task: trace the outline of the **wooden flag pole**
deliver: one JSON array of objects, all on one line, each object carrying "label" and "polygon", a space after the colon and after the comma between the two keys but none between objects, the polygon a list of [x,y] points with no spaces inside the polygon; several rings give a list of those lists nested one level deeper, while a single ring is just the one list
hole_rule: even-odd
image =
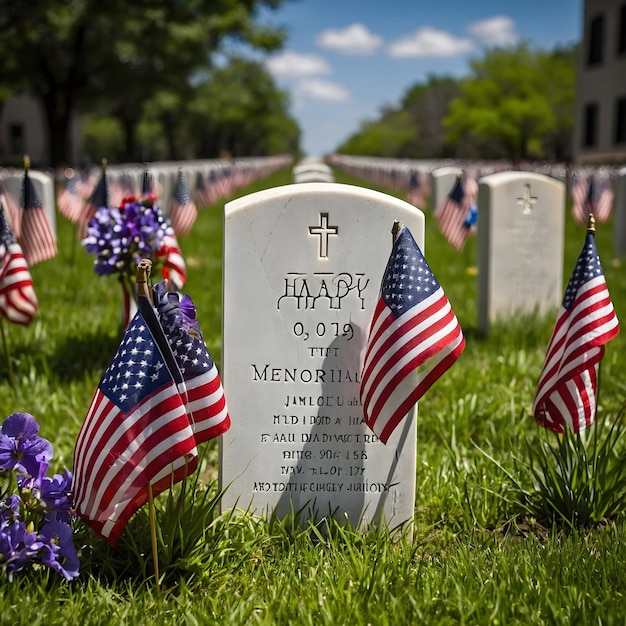
[{"label": "wooden flag pole", "polygon": [[[596,417],[597,415],[597,408],[599,404],[599,397],[601,378],[601,372],[602,358],[598,363],[597,375],[596,388]],[[590,212],[588,217],[587,228],[587,233],[593,233],[595,239],[596,222],[594,214]],[[585,430],[579,432],[579,435],[583,435],[582,436],[583,443],[585,443]],[[594,429],[594,433],[595,433],[597,437],[597,424]],[[594,418],[594,425],[596,420]]]},{"label": "wooden flag pole", "polygon": [[400,222],[398,220],[394,220],[394,221],[391,232],[392,236],[392,247],[394,243],[395,244],[398,234],[401,228],[400,226]]},{"label": "wooden flag pole", "polygon": [[[151,484],[149,481],[147,487],[151,538],[153,558],[153,562],[155,573],[155,584],[157,591],[160,591],[160,580],[156,530],[156,518],[153,493]],[[148,259],[142,259],[137,267],[136,279],[138,296],[143,296],[148,298],[152,303],[149,280],[153,263]]]}]

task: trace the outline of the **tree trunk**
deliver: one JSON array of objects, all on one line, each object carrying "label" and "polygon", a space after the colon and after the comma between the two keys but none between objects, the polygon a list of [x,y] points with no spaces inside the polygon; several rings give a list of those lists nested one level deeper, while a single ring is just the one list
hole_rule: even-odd
[{"label": "tree trunk", "polygon": [[124,132],[124,152],[122,156],[122,159],[127,162],[132,162],[138,159],[137,150],[137,119],[133,116],[123,112],[119,116]]},{"label": "tree trunk", "polygon": [[44,94],[40,94],[40,98],[43,104],[46,118],[48,154],[48,163],[42,165],[57,168],[66,166],[71,164],[72,147],[69,129],[70,121],[73,111],[70,97],[63,98],[61,93],[53,86],[49,86],[50,90]]}]

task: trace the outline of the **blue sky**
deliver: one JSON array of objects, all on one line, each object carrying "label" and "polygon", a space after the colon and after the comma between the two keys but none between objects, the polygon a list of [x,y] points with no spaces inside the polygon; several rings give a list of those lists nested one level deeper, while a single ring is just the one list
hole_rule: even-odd
[{"label": "blue sky", "polygon": [[381,107],[397,105],[410,86],[425,80],[429,74],[460,76],[467,75],[471,58],[481,58],[487,47],[512,45],[520,41],[548,50],[560,45],[575,43],[581,39],[583,0],[322,0],[287,0],[280,9],[263,15],[263,22],[286,27],[289,36],[282,50],[264,60],[279,87],[289,92],[291,97],[291,112],[302,128],[302,148],[310,156],[321,156],[331,152],[344,140],[358,130],[363,121],[377,118]]}]

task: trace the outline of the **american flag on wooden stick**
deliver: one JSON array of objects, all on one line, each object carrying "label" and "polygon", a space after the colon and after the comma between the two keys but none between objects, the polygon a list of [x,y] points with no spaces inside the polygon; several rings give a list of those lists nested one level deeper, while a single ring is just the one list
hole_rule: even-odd
[{"label": "american flag on wooden stick", "polygon": [[477,189],[476,181],[471,175],[465,174],[457,177],[454,185],[443,203],[436,211],[434,215],[442,234],[455,249],[462,250],[467,240],[473,232],[468,218],[473,204],[473,199]]},{"label": "american flag on wooden stick", "polygon": [[148,500],[148,484],[155,496],[197,469],[197,452],[195,438],[185,409],[184,382],[149,298],[139,295],[139,310],[128,327],[112,362],[99,383],[76,441],[74,456],[74,500],[78,514],[110,545],[115,546],[124,527],[130,518]]},{"label": "american flag on wooden stick", "polygon": [[584,245],[566,289],[549,345],[534,401],[533,410],[536,421],[545,428],[561,433],[567,425],[574,433],[588,428],[595,419],[597,407],[597,375],[599,364],[605,352],[605,344],[619,333],[619,323],[610,298],[595,242],[593,225],[595,221],[591,216]]},{"label": "american flag on wooden stick", "polygon": [[0,203],[4,207],[6,218],[14,236],[19,239],[21,236],[21,223],[22,213],[17,201],[12,194],[7,184],[0,177]]},{"label": "american flag on wooden stick", "polygon": [[182,170],[179,170],[170,208],[170,219],[172,227],[177,235],[183,235],[188,233],[191,229],[197,217],[197,209],[195,204],[190,195]]},{"label": "american flag on wooden stick", "polygon": [[88,222],[95,217],[97,210],[101,207],[108,207],[110,202],[109,185],[107,174],[107,162],[103,158],[101,175],[85,205],[83,212],[80,219],[79,230],[79,239],[85,238],[87,231]]},{"label": "american flag on wooden stick", "polygon": [[32,320],[37,311],[38,303],[29,269],[20,246],[17,241],[7,221],[2,205],[0,203],[0,313],[10,321],[17,324],[26,325]]},{"label": "american flag on wooden stick", "polygon": [[424,209],[424,205],[426,193],[424,178],[419,170],[411,170],[407,192],[407,200],[417,208]]},{"label": "american flag on wooden stick", "polygon": [[21,200],[23,211],[21,223],[21,244],[25,259],[29,267],[41,262],[55,257],[58,254],[56,240],[41,200],[29,175],[29,168],[25,167],[22,187]]},{"label": "american flag on wooden stick", "polygon": [[612,213],[614,195],[610,178],[604,175],[590,174],[586,176],[579,174],[575,174],[571,185],[572,205],[572,214],[577,224],[586,225],[590,212],[598,222],[606,222]]},{"label": "american flag on wooden stick", "polygon": [[77,223],[80,219],[85,209],[85,204],[84,200],[80,194],[77,182],[76,173],[67,174],[65,186],[58,195],[57,204],[60,212],[69,220],[73,223]]},{"label": "american flag on wooden stick", "polygon": [[186,266],[184,258],[180,249],[174,229],[169,225],[163,238],[163,246],[157,251],[156,256],[163,261],[162,274],[164,278],[172,283],[173,288],[179,290],[183,288],[186,281]]},{"label": "american flag on wooden stick", "polygon": [[212,198],[207,188],[207,184],[203,172],[197,170],[194,191],[194,197],[196,206],[201,208],[210,205],[212,202]]},{"label": "american flag on wooden stick", "polygon": [[169,289],[164,280],[153,286],[153,297],[158,316],[185,382],[186,394],[186,407],[197,444],[210,440],[227,431],[230,426],[230,419],[223,389],[217,368],[209,352],[196,319],[196,309],[189,297]]},{"label": "american flag on wooden stick", "polygon": [[382,280],[379,297],[370,326],[361,378],[360,395],[366,423],[385,444],[395,428],[430,387],[454,363],[465,347],[465,341],[461,328],[446,296],[427,263],[408,228],[403,225],[397,236]]}]

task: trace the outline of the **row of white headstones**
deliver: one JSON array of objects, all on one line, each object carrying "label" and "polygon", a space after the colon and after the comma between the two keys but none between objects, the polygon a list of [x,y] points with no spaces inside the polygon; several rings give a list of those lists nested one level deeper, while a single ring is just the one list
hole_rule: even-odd
[{"label": "row of white headstones", "polygon": [[[220,440],[220,485],[225,491],[221,508],[248,510],[267,515],[302,511],[302,521],[331,514],[363,526],[381,520],[392,527],[411,520],[415,508],[417,406],[412,409],[385,445],[365,425],[359,398],[359,378],[369,325],[392,244],[392,228],[395,220],[408,227],[424,254],[425,215],[419,208],[398,198],[362,187],[333,183],[332,171],[326,164],[309,160],[294,166],[292,184],[251,194],[226,203],[224,210],[222,357],[221,372],[232,425]],[[527,171],[504,171],[481,176],[478,187],[478,326],[485,332],[494,321],[521,312],[545,313],[558,308],[563,295],[563,262],[566,183],[546,174]],[[435,198],[444,198],[454,184],[459,168],[433,168],[430,172]],[[626,170],[620,174],[615,206],[615,228],[626,211]],[[42,190],[44,204],[55,202]]]},{"label": "row of white headstones", "polygon": [[[304,511],[303,520],[333,513],[363,527],[380,520],[392,526],[412,519],[415,503],[417,406],[413,408],[385,445],[365,425],[359,398],[359,380],[368,329],[392,245],[391,229],[396,220],[409,228],[428,261],[428,250],[424,250],[425,215],[420,209],[396,197],[362,187],[326,182],[329,171],[321,163],[299,162],[292,173],[294,184],[255,193],[224,205],[224,251],[222,376],[232,421],[231,429],[221,437],[220,486],[227,488],[222,507],[248,509],[264,514]],[[478,328],[486,333],[493,322],[521,313],[541,315],[557,311],[563,296],[563,263],[566,193],[565,183],[551,175],[529,171],[499,171],[478,179]],[[432,169],[432,193],[441,201],[453,186],[460,168]],[[621,173],[618,211],[626,214],[624,178],[626,170]]]}]

